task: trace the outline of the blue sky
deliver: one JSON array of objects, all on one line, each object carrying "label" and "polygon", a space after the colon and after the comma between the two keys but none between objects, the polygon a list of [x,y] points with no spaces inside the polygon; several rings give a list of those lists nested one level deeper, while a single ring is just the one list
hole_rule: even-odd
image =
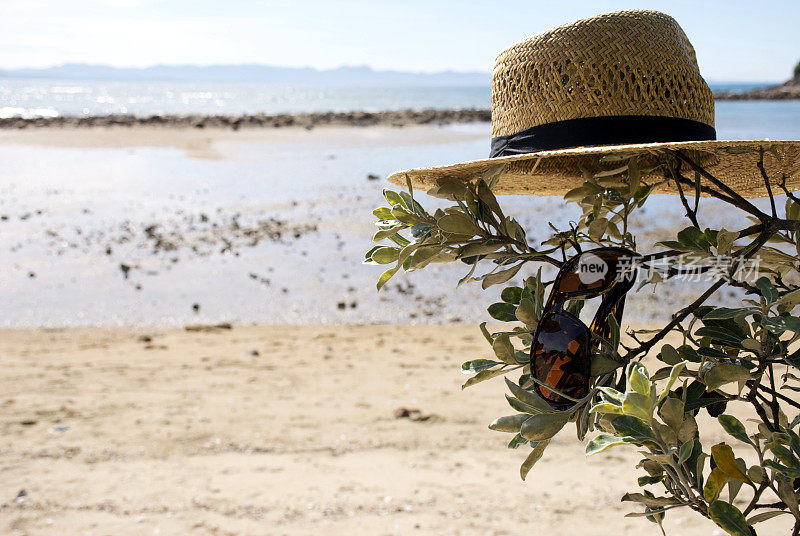
[{"label": "blue sky", "polygon": [[658,9],[676,17],[695,46],[703,75],[711,81],[777,81],[787,79],[800,57],[800,1],[617,1],[609,0],[447,1],[310,0],[245,2],[241,0],[70,0],[0,0],[0,68],[43,67],[67,62],[100,63],[121,66],[144,66],[158,64],[262,63],[276,65],[327,68],[343,65],[368,65],[375,68],[420,71],[490,71],[497,52],[523,38],[571,20],[618,9],[639,8]]}]

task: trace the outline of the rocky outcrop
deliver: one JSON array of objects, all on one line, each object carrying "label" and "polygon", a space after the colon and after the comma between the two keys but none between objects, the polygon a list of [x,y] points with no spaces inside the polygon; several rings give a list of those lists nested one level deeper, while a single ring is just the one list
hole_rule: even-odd
[{"label": "rocky outcrop", "polygon": [[715,93],[715,98],[721,100],[779,100],[800,99],[800,62],[794,69],[794,77],[780,85],[757,89],[745,92],[734,92],[728,91]]}]

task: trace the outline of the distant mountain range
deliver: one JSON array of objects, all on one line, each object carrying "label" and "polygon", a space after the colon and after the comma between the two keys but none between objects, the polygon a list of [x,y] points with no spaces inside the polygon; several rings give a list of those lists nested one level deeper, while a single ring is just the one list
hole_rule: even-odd
[{"label": "distant mountain range", "polygon": [[432,73],[375,70],[366,66],[348,66],[322,70],[310,68],[280,67],[256,64],[199,66],[185,65],[162,65],[140,68],[121,68],[103,65],[77,64],[65,64],[48,68],[0,70],[0,78],[18,78],[123,81],[219,82],[247,82],[293,84],[424,86],[490,86],[491,75],[487,72],[463,72],[447,71]]}]

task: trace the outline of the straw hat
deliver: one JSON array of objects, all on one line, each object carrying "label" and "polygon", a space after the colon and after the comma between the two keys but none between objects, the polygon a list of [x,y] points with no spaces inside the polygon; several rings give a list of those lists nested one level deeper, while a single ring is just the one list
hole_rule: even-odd
[{"label": "straw hat", "polygon": [[[768,193],[757,165],[761,148],[765,148],[764,165],[770,180],[778,183],[785,177],[787,188],[800,188],[800,141],[716,141],[713,94],[699,72],[694,49],[678,23],[668,15],[655,11],[632,10],[609,13],[569,23],[524,40],[499,54],[494,67],[492,86],[492,138],[491,157],[452,165],[407,170],[390,174],[389,181],[405,187],[407,176],[415,189],[428,190],[442,178],[475,179],[497,164],[508,164],[493,190],[500,194],[557,195],[583,184],[585,175],[619,167],[619,160],[601,156],[639,154],[641,168],[665,160],[667,149],[692,151],[708,171],[744,196],[757,197]],[[648,183],[659,182],[658,192],[677,193],[673,181],[667,182],[663,165],[643,177]]]}]

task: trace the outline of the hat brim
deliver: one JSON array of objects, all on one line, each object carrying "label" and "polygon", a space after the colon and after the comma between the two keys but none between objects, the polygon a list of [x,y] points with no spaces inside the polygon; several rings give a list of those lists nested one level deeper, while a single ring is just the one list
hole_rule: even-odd
[{"label": "hat brim", "polygon": [[[762,197],[768,195],[768,190],[758,165],[763,150],[764,169],[773,187],[783,182],[788,190],[800,189],[800,141],[746,140],[724,141],[708,141],[675,142],[571,148],[476,160],[450,165],[411,169],[392,173],[387,179],[394,184],[406,186],[407,177],[415,189],[425,191],[435,187],[443,178],[469,181],[481,177],[484,172],[499,164],[507,165],[493,188],[495,194],[544,196],[561,195],[583,184],[587,175],[612,170],[620,166],[620,161],[625,155],[638,156],[640,167],[646,168],[668,158],[668,149],[693,152],[706,170],[744,197]],[[659,183],[655,191],[659,193],[679,193],[673,181],[666,180],[664,166],[658,166],[653,170],[642,175],[646,183]],[[686,170],[687,176],[694,176]]]}]

